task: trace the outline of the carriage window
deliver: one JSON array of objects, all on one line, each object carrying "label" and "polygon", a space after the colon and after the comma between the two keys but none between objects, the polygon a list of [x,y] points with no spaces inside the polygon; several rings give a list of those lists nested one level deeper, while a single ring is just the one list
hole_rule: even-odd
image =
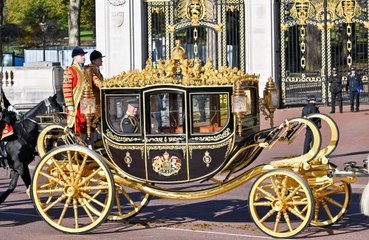
[{"label": "carriage window", "polygon": [[192,112],[192,133],[205,133],[214,132],[218,131],[226,125],[228,121],[228,94],[195,94],[191,96]]},{"label": "carriage window", "polygon": [[116,132],[126,134],[137,134],[141,133],[140,120],[140,104],[138,95],[130,95],[126,96],[111,96],[107,97],[107,106],[108,116],[107,114],[109,124]]},{"label": "carriage window", "polygon": [[183,134],[183,121],[184,123],[183,114],[183,94],[175,92],[176,93],[170,92],[162,92],[160,93],[153,93],[148,95],[149,105],[150,118],[146,120],[148,122],[147,127],[147,132],[151,134],[163,134],[167,133],[172,134]]}]

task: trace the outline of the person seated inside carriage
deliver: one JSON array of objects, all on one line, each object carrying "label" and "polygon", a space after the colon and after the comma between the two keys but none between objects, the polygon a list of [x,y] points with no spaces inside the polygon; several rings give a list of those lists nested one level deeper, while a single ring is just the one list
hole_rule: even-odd
[{"label": "person seated inside carriage", "polygon": [[121,124],[121,129],[123,132],[124,133],[140,133],[140,124],[138,116],[138,101],[134,99],[133,100],[129,100],[127,103],[127,109],[126,113],[122,119]]}]

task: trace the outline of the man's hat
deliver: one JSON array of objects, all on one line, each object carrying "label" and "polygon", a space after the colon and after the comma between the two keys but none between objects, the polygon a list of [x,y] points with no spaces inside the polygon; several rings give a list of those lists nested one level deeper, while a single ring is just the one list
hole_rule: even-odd
[{"label": "man's hat", "polygon": [[356,70],[356,68],[357,67],[353,66],[352,65],[351,70]]},{"label": "man's hat", "polygon": [[129,101],[128,99],[127,104],[132,106],[133,107],[138,108],[138,100],[134,99],[130,100]]},{"label": "man's hat", "polygon": [[335,67],[332,68],[333,71],[337,71],[337,68]]},{"label": "man's hat", "polygon": [[310,95],[307,97],[307,101],[316,101],[316,99],[315,95]]},{"label": "man's hat", "polygon": [[77,47],[74,48],[72,52],[72,58],[79,55],[84,55],[88,52],[85,52],[82,48],[77,46]]},{"label": "man's hat", "polygon": [[95,50],[91,52],[90,57],[90,61],[97,60],[95,59],[106,57],[102,55],[101,52],[100,52],[96,50]]}]

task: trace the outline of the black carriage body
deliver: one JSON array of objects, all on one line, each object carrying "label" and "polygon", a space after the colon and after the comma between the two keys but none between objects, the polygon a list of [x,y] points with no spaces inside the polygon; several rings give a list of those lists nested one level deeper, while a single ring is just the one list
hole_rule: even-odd
[{"label": "black carriage body", "polygon": [[[233,151],[239,139],[236,135],[236,120],[232,113],[231,101],[233,86],[209,86],[203,87],[175,85],[157,85],[141,88],[118,88],[102,90],[102,135],[105,148],[111,160],[128,176],[140,181],[156,183],[181,183],[206,179],[220,171]],[[249,134],[259,130],[259,120],[258,113],[254,112],[245,118],[243,134]],[[138,111],[134,122],[138,124],[134,132],[125,132],[125,124],[132,124],[126,119],[129,106],[133,101],[137,106]],[[249,95],[257,95],[257,88],[253,87]],[[256,101],[252,102],[256,106]]]}]

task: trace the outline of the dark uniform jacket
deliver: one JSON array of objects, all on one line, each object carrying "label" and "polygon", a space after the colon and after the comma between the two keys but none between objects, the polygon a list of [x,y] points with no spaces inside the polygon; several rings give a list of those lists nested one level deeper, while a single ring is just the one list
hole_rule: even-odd
[{"label": "dark uniform jacket", "polygon": [[360,87],[361,90],[363,86],[363,85],[361,77],[356,73],[356,74],[352,76],[351,73],[347,76],[347,86],[349,87],[350,91],[358,91]]},{"label": "dark uniform jacket", "polygon": [[[310,114],[316,113],[320,113],[319,109],[316,105],[312,103],[307,103],[309,104],[305,105],[302,111],[302,117],[305,117]],[[315,118],[311,120],[316,124],[316,125],[319,129],[321,126],[321,120],[319,118]]]},{"label": "dark uniform jacket", "polygon": [[329,79],[329,83],[331,83],[330,90],[333,93],[337,93],[342,92],[342,80],[341,76],[337,74],[338,75],[333,76],[333,74]]},{"label": "dark uniform jacket", "polygon": [[140,132],[139,125],[139,120],[135,116],[131,116],[127,114],[123,117],[123,118],[122,122],[121,127],[124,133],[138,133]]}]

